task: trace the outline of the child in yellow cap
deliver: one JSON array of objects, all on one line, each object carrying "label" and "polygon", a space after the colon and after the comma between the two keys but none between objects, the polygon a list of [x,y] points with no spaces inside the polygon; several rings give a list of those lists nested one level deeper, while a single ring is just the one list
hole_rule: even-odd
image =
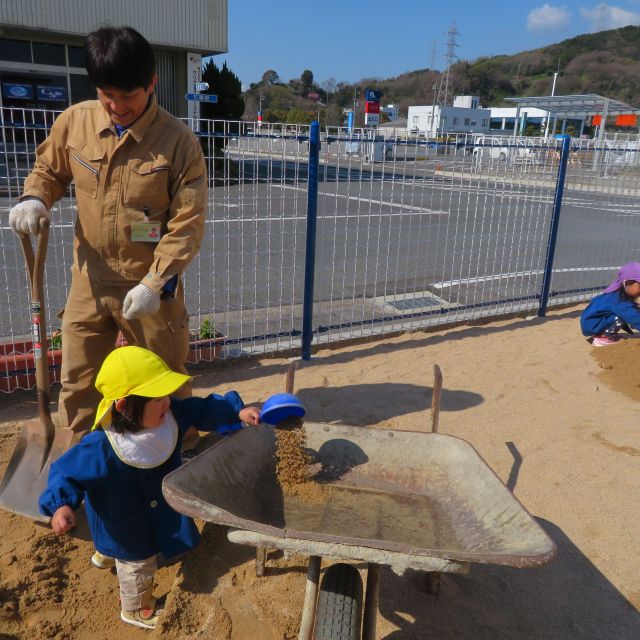
[{"label": "child in yellow cap", "polygon": [[96,387],[103,397],[98,409],[92,432],[51,465],[47,487],[39,501],[41,513],[51,517],[52,529],[60,535],[76,525],[75,513],[84,499],[87,518],[98,556],[105,560],[113,557],[120,584],[121,620],[137,626],[154,629],[159,615],[152,592],[158,553],[167,559],[194,548],[199,541],[199,534],[192,519],[173,510],[164,499],[161,488],[162,478],[180,465],[181,438],[192,425],[199,430],[228,434],[242,428],[241,422],[256,426],[260,421],[258,407],[245,407],[237,392],[178,400],[170,396],[191,378],[171,370],[162,359],[150,351],[136,346],[127,346],[113,351],[105,360],[96,378]]}]

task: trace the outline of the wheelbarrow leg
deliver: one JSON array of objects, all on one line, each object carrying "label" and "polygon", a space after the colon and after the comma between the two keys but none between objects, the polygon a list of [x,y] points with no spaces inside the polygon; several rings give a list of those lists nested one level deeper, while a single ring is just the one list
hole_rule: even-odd
[{"label": "wheelbarrow leg", "polygon": [[376,620],[378,608],[378,603],[380,576],[380,564],[369,563],[368,567],[364,607],[362,640],[375,640],[376,628]]},{"label": "wheelbarrow leg", "polygon": [[256,564],[255,571],[257,577],[263,577],[265,573],[265,568],[267,559],[268,551],[266,547],[256,547]]},{"label": "wheelbarrow leg", "polygon": [[428,594],[433,595],[438,595],[440,589],[441,577],[441,572],[428,572],[425,577],[425,587]]},{"label": "wheelbarrow leg", "polygon": [[311,640],[313,631],[315,612],[318,593],[318,589],[321,561],[321,556],[310,556],[309,561],[306,584],[305,595],[298,640]]}]

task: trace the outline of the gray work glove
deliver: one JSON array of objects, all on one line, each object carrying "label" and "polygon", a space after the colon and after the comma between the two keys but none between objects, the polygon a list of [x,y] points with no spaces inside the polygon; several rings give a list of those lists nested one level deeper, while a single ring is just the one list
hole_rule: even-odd
[{"label": "gray work glove", "polygon": [[9,215],[9,224],[11,228],[16,234],[23,235],[30,234],[37,235],[39,231],[41,219],[50,220],[49,212],[46,206],[39,198],[32,197],[23,200],[11,208]]},{"label": "gray work glove", "polygon": [[159,310],[161,298],[159,294],[143,284],[138,284],[129,291],[124,300],[122,309],[124,319],[129,320],[137,319],[142,316],[154,313]]}]

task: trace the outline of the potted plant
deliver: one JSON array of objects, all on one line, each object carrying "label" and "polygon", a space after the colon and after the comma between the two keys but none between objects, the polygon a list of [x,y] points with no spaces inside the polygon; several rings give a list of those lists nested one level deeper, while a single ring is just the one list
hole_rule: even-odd
[{"label": "potted plant", "polygon": [[187,362],[195,364],[202,360],[211,361],[220,356],[224,340],[224,334],[217,329],[209,317],[203,319],[197,332],[192,333],[190,339],[190,347],[189,356]]}]

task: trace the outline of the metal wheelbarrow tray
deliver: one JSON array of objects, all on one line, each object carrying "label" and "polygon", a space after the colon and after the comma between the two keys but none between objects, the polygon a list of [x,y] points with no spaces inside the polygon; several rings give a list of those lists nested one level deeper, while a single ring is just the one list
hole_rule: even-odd
[{"label": "metal wheelbarrow tray", "polygon": [[410,567],[433,571],[465,572],[469,563],[487,563],[523,567],[541,566],[551,560],[557,551],[552,541],[467,441],[447,435],[306,422],[307,445],[320,470],[317,477],[326,483],[325,500],[315,504],[283,496],[275,477],[275,433],[269,425],[245,429],[215,445],[164,478],[163,490],[169,504],[180,512],[235,529],[228,535],[232,541],[317,555],[387,564],[398,572]]}]

